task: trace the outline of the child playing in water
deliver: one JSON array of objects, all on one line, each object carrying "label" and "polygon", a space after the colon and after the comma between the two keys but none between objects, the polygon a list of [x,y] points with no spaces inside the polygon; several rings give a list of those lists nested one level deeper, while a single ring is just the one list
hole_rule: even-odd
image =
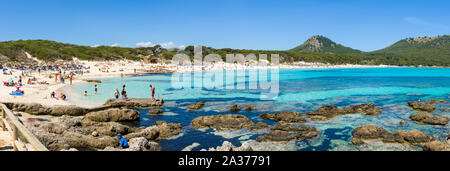
[{"label": "child playing in water", "polygon": [[119,97],[119,91],[120,90],[116,89],[114,95],[115,93],[115,98],[118,99]]},{"label": "child playing in water", "polygon": [[87,96],[87,91],[85,91],[84,94],[84,96]]}]

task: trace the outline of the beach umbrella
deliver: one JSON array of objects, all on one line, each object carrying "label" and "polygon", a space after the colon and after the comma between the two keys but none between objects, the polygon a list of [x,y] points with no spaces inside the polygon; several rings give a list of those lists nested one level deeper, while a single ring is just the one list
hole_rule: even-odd
[{"label": "beach umbrella", "polygon": [[3,71],[7,71],[9,69],[4,68]]}]

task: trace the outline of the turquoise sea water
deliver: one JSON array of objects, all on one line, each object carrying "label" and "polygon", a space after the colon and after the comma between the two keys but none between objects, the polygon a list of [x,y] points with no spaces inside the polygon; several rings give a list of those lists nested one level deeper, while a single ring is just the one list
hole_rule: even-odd
[{"label": "turquoise sea water", "polygon": [[[70,101],[83,106],[94,106],[103,104],[106,100],[113,97],[115,89],[120,89],[125,84],[129,97],[142,98],[147,98],[151,96],[149,87],[152,83],[156,88],[156,98],[163,98],[166,102],[162,108],[166,113],[162,116],[153,116],[147,115],[148,109],[141,111],[141,120],[139,126],[148,126],[153,125],[158,121],[164,121],[182,124],[183,128],[180,136],[160,142],[164,150],[180,150],[194,143],[201,144],[191,150],[199,150],[220,145],[225,141],[231,141],[235,146],[247,141],[257,150],[318,150],[322,151],[333,150],[421,150],[420,146],[404,146],[397,144],[385,144],[375,141],[359,147],[351,145],[351,133],[355,127],[371,124],[393,131],[400,129],[405,130],[417,129],[442,139],[446,137],[450,131],[450,125],[440,126],[420,125],[410,121],[408,117],[416,112],[407,107],[407,101],[416,100],[440,99],[450,101],[450,69],[446,68],[362,68],[358,69],[309,69],[279,70],[278,92],[276,98],[271,100],[261,99],[261,94],[270,91],[265,89],[250,89],[249,85],[261,81],[250,76],[248,71],[243,76],[234,76],[239,81],[235,85],[244,84],[244,89],[206,88],[202,87],[177,89],[173,85],[172,74],[164,74],[100,79],[102,83],[98,84],[99,90],[98,95],[93,95],[94,83],[80,83],[67,88],[63,91],[72,91]],[[260,119],[258,115],[265,112],[274,112],[285,111],[306,112],[314,110],[323,105],[335,105],[340,107],[372,102],[383,110],[380,116],[369,116],[358,114],[340,116],[327,121],[310,121],[305,125],[317,127],[321,132],[317,138],[287,143],[258,143],[252,140],[270,130],[265,130],[256,132],[247,130],[218,132],[212,129],[206,130],[195,130],[190,125],[190,121],[196,117],[200,116],[222,114],[229,114],[228,110],[233,104],[244,105],[250,104],[257,107],[251,112],[243,111],[237,112],[246,116],[255,122],[262,121],[272,125],[277,123]],[[435,104],[438,109],[432,114],[450,117],[450,113],[443,110],[450,107],[450,103]],[[199,101],[207,102],[205,107],[195,112],[186,110],[186,106]],[[198,74],[192,74],[191,84],[196,79],[197,84],[202,77]],[[223,87],[234,84],[224,79]],[[400,120],[406,120],[406,126],[399,126]],[[89,96],[82,97],[84,90],[88,91]],[[274,78],[268,81],[276,82]]]}]

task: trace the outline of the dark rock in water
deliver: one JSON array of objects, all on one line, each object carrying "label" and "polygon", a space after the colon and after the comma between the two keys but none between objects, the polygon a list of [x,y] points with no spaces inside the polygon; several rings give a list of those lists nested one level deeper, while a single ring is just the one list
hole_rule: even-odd
[{"label": "dark rock in water", "polygon": [[257,122],[259,123],[253,125],[253,126],[250,127],[250,129],[254,131],[264,129],[269,127],[269,125],[265,123],[261,122]]},{"label": "dark rock in water", "polygon": [[65,115],[74,116],[82,116],[88,113],[88,109],[76,106],[57,106],[47,107],[40,104],[34,103],[5,103],[6,106],[10,109],[14,111],[18,111],[27,113],[33,115],[44,115],[61,116]]},{"label": "dark rock in water", "polygon": [[115,148],[110,146],[105,148],[103,151],[162,151],[162,147],[156,142],[149,142],[146,138],[142,137],[137,137],[139,138],[133,138],[129,140],[128,145],[129,143],[129,148],[123,149]]},{"label": "dark rock in water", "polygon": [[[223,146],[219,146],[216,148],[211,148],[207,151],[254,151],[253,150],[247,142],[243,143],[241,147],[237,147],[233,145],[229,142],[228,141],[224,141],[222,145]],[[205,149],[200,150],[202,151],[206,151]]]},{"label": "dark rock in water", "polygon": [[272,131],[265,135],[259,137],[255,140],[262,142],[260,141],[279,141],[284,142],[294,140],[307,139],[311,139],[315,137],[319,134],[319,132],[316,128],[312,127],[298,126],[292,125],[288,123],[284,122],[279,122],[277,125],[271,128]]},{"label": "dark rock in water", "polygon": [[118,98],[120,99],[111,99],[107,100],[103,107],[110,107],[108,108],[115,107],[135,108],[144,108],[159,107],[163,105],[164,103],[165,102],[161,99],[157,99],[154,101],[153,102],[151,98],[136,98],[124,99]]},{"label": "dark rock in water", "polygon": [[161,109],[152,109],[147,113],[150,115],[160,115],[164,113],[165,112]]},{"label": "dark rock in water", "polygon": [[190,110],[197,110],[203,107],[205,103],[203,102],[199,102],[195,104],[192,104],[186,107]]},{"label": "dark rock in water", "polygon": [[431,104],[427,104],[422,102],[413,101],[409,101],[408,104],[411,107],[415,110],[419,110],[423,111],[432,112],[437,108]]},{"label": "dark rock in water", "polygon": [[376,127],[372,125],[367,125],[365,126],[359,127],[355,129],[352,133],[352,143],[355,145],[359,145],[364,144],[362,140],[369,139],[380,139],[385,142],[394,143],[401,143],[405,144],[418,145],[430,142],[434,139],[433,137],[417,130],[405,131],[399,130],[395,133],[394,134],[382,128]]},{"label": "dark rock in water", "polygon": [[252,106],[248,106],[244,108],[246,109],[245,110],[250,112],[251,111],[253,110]]},{"label": "dark rock in water", "polygon": [[281,121],[293,123],[306,123],[307,121],[307,120],[301,117],[300,118],[301,113],[294,112],[290,112],[282,111],[284,112],[275,113],[277,114],[272,114],[264,113],[259,116],[260,117],[263,119],[268,120]]},{"label": "dark rock in water", "polygon": [[233,105],[230,109],[231,112],[237,112],[241,110],[241,108],[237,105]]},{"label": "dark rock in water", "polygon": [[444,125],[448,124],[449,120],[449,118],[441,116],[433,116],[432,114],[422,113],[418,113],[420,114],[411,115],[410,118],[412,120],[421,123],[425,124],[438,125]]},{"label": "dark rock in water", "polygon": [[447,101],[443,100],[440,100],[432,99],[427,101],[428,104],[440,103],[444,103]]},{"label": "dark rock in water", "polygon": [[138,111],[130,109],[126,109],[112,108],[113,109],[102,110],[104,111],[93,112],[86,114],[85,117],[87,119],[98,122],[120,122],[139,121],[140,117],[140,113]]},{"label": "dark rock in water", "polygon": [[368,104],[352,105],[349,107],[345,107],[341,109],[336,106],[329,106],[331,105],[322,106],[318,109],[316,111],[312,111],[305,114],[313,120],[322,120],[335,117],[339,115],[350,114],[362,113],[368,115],[377,115],[381,114],[381,109],[377,107],[375,107],[374,103],[366,103]]},{"label": "dark rock in water", "polygon": [[158,136],[157,140],[163,140],[173,136],[175,136],[179,134],[182,128],[181,124],[177,123],[179,124],[171,123],[167,123],[163,121],[157,121],[157,126],[159,130],[159,138]]},{"label": "dark rock in water", "polygon": [[367,104],[354,105],[350,105],[350,107],[344,107],[343,109],[344,113],[342,114],[362,113],[368,115],[377,115],[381,114],[381,109],[376,107],[375,107],[374,103],[365,103]]},{"label": "dark rock in water", "polygon": [[215,128],[219,131],[230,130],[228,129],[238,130],[244,128],[248,128],[252,126],[253,122],[249,119],[242,115],[238,115],[228,114],[226,115],[220,115],[204,116],[198,117],[192,120],[191,123],[192,126],[197,129],[204,128]]}]

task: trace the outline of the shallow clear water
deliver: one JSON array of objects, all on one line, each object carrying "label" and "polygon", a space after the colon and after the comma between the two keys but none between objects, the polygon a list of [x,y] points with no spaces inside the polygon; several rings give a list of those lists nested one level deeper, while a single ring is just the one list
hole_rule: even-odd
[{"label": "shallow clear water", "polygon": [[[220,145],[226,140],[238,145],[248,140],[256,150],[401,150],[420,150],[422,147],[406,146],[395,144],[385,144],[375,141],[360,147],[352,146],[350,140],[353,129],[360,126],[371,124],[382,127],[391,131],[417,129],[442,139],[446,137],[450,131],[450,125],[440,126],[420,125],[410,121],[408,117],[415,112],[407,106],[407,101],[416,100],[440,99],[450,101],[450,69],[446,68],[363,68],[359,69],[307,69],[279,70],[279,90],[278,97],[272,100],[264,100],[260,98],[262,92],[268,92],[268,90],[262,90],[248,89],[248,85],[255,81],[248,76],[249,72],[244,75],[234,77],[244,80],[238,83],[245,83],[247,89],[211,89],[201,88],[175,89],[172,84],[172,74],[163,74],[117,78],[103,78],[101,84],[97,84],[99,88],[98,95],[93,95],[94,83],[81,83],[68,87],[63,91],[71,91],[73,95],[69,100],[79,105],[88,106],[101,105],[108,99],[113,97],[115,89],[120,89],[125,84],[129,97],[142,98],[147,98],[151,96],[149,87],[150,83],[156,86],[156,98],[163,98],[166,102],[162,108],[166,113],[162,116],[153,116],[147,115],[148,110],[139,110],[141,114],[140,126],[148,126],[153,125],[158,121],[165,121],[175,123],[181,123],[183,127],[181,135],[168,140],[161,141],[160,143],[164,150],[181,150],[194,143],[201,144],[191,150],[206,149]],[[195,130],[190,125],[190,121],[196,117],[200,116],[222,114],[229,114],[228,109],[235,104],[253,104],[257,109],[251,112],[243,111],[237,112],[246,116],[255,122],[262,121],[271,125],[276,122],[262,120],[257,116],[264,112],[272,112],[287,111],[306,112],[314,110],[323,105],[335,105],[340,107],[372,102],[383,110],[380,116],[369,116],[358,114],[340,116],[327,121],[310,121],[305,125],[317,127],[321,132],[319,136],[313,139],[287,143],[257,143],[253,140],[269,131],[265,130],[256,132],[247,130],[218,132],[212,129],[206,130]],[[435,104],[438,109],[432,114],[440,116],[450,116],[450,112],[441,110],[450,107],[450,102],[439,104]],[[207,102],[205,107],[197,111],[187,111],[186,106],[199,101]],[[405,120],[407,125],[402,127],[398,125],[401,120]],[[82,96],[84,90],[88,91],[89,97]],[[195,79],[202,78],[192,74]]]}]

